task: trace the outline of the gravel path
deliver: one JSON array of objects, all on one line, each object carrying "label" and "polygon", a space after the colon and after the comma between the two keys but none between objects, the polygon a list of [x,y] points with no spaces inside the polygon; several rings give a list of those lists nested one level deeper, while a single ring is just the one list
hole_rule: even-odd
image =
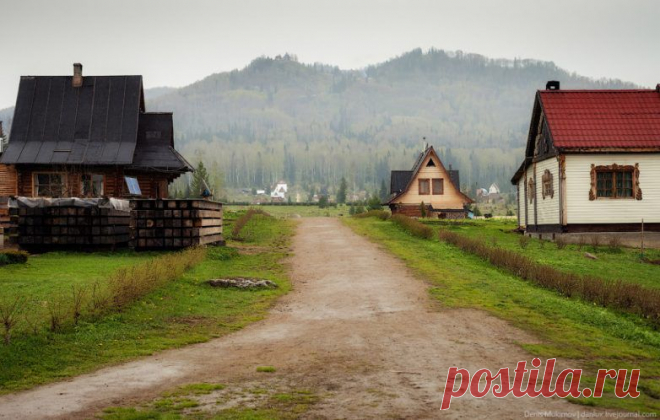
[{"label": "gravel path", "polygon": [[[400,261],[332,218],[300,219],[293,245],[294,256],[290,261],[295,290],[281,299],[266,319],[228,336],[205,343],[170,351],[25,392],[0,397],[0,419],[87,418],[109,405],[133,404],[154,398],[164,391],[185,383],[209,381],[239,386],[247,384],[273,388],[283,386],[312,389],[323,398],[305,415],[311,418],[503,418],[524,418],[525,412],[552,411],[576,413],[585,409],[558,399],[508,398],[504,399],[463,397],[453,401],[450,411],[439,412],[448,367],[455,366],[474,370],[485,367],[494,370],[507,366],[513,369],[518,361],[532,359],[514,342],[535,342],[533,338],[502,321],[475,310],[437,310],[429,298],[426,284],[414,277]],[[270,364],[278,369],[274,374],[255,373],[255,367]]]}]

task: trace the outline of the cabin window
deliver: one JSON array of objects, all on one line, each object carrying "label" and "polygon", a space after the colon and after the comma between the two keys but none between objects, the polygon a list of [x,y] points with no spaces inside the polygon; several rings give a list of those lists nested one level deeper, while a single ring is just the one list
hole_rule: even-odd
[{"label": "cabin window", "polygon": [[440,195],[444,194],[444,180],[439,178],[437,178],[432,180],[432,191],[433,195]]},{"label": "cabin window", "polygon": [[428,179],[419,179],[419,194],[422,195],[429,195],[430,193],[430,180]]},{"label": "cabin window", "polygon": [[34,196],[41,197],[60,197],[64,196],[65,188],[64,175],[60,173],[36,173],[33,175],[34,189]]},{"label": "cabin window", "polygon": [[547,197],[553,198],[554,197],[553,174],[546,168],[542,177],[542,198],[544,199]]},{"label": "cabin window", "polygon": [[612,164],[614,165],[600,166],[592,165],[591,176],[591,182],[590,201],[599,198],[606,198],[633,199],[642,200],[642,192],[639,186],[639,168],[637,163],[635,166],[629,165],[621,166],[623,165]]},{"label": "cabin window", "polygon": [[101,197],[104,193],[104,176],[100,174],[83,174],[82,177],[82,195],[88,197]]},{"label": "cabin window", "polygon": [[429,167],[436,167],[435,162],[434,163],[433,159],[429,159],[429,161],[426,166]]}]

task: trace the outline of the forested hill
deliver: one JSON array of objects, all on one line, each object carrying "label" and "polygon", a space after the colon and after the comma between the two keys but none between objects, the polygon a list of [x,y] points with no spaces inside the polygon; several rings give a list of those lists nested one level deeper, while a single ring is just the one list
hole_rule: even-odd
[{"label": "forested hill", "polygon": [[432,50],[426,53],[418,49],[361,71],[345,71],[326,65],[303,65],[292,56],[256,59],[244,69],[212,75],[198,82],[150,101],[148,110],[174,110],[178,145],[193,162],[202,158],[213,172],[223,171],[227,186],[235,187],[265,187],[281,178],[306,188],[309,184],[335,186],[341,176],[346,176],[354,188],[374,189],[383,179],[389,180],[389,169],[409,169],[423,144],[422,138],[442,150],[446,163],[460,169],[463,188],[473,190],[475,183],[486,187],[493,181],[506,188],[509,180],[521,158],[536,90],[544,88],[547,80],[560,80],[563,88],[629,88],[633,85],[614,80],[596,81],[570,73],[549,62],[526,60],[492,60],[479,55]]},{"label": "forested hill", "polygon": [[409,169],[423,146],[423,138],[439,150],[445,163],[461,170],[462,189],[473,190],[476,184],[483,188],[494,182],[505,188],[521,159],[536,89],[543,89],[547,80],[560,80],[563,88],[629,88],[633,85],[614,80],[596,81],[570,73],[549,62],[526,60],[492,60],[479,55],[432,50],[425,53],[418,49],[383,63],[357,71],[346,71],[323,64],[307,65],[299,63],[294,56],[256,59],[242,70],[215,74],[180,89],[160,88],[146,91],[148,111],[174,111],[177,146],[192,163],[204,160],[215,186],[266,188],[281,179],[305,189],[327,187],[332,191],[344,175],[353,189],[375,190],[383,180],[389,181],[389,169]]}]

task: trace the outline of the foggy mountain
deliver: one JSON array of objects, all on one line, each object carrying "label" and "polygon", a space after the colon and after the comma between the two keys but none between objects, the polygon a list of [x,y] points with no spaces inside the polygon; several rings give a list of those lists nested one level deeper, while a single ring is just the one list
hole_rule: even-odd
[{"label": "foggy mountain", "polygon": [[[258,58],[243,69],[214,74],[183,88],[146,89],[147,111],[174,111],[177,148],[194,164],[203,159],[215,187],[266,187],[281,179],[305,189],[337,186],[344,175],[352,188],[373,191],[384,181],[389,182],[390,169],[410,169],[425,140],[438,149],[445,164],[460,169],[462,189],[472,191],[476,185],[484,187],[495,181],[507,191],[510,178],[521,160],[536,89],[543,89],[547,80],[560,80],[562,88],[631,88],[635,85],[617,80],[594,80],[563,70],[550,61],[492,59],[473,54],[418,49],[362,70],[344,70],[324,64],[303,65],[292,55]],[[7,110],[2,110],[0,118],[7,115]]]}]

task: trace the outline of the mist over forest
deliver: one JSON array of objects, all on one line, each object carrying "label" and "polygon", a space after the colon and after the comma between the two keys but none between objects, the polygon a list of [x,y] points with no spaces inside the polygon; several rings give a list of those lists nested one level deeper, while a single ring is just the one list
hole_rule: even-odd
[{"label": "mist over forest", "polygon": [[[547,80],[560,80],[562,88],[608,89],[631,88],[636,86],[617,80],[595,80],[563,70],[550,61],[490,59],[476,54],[416,49],[388,61],[359,70],[343,70],[327,64],[301,64],[294,55],[257,58],[243,69],[214,74],[185,87],[146,89],[147,111],[174,111],[176,146],[193,165],[203,160],[213,188],[224,193],[235,188],[267,189],[281,179],[303,191],[312,189],[334,191],[342,177],[347,178],[350,191],[376,191],[384,180],[388,185],[390,169],[410,169],[425,141],[436,147],[445,164],[460,170],[461,189],[471,194],[476,188],[498,183],[504,193],[510,189],[509,180],[521,160],[536,89],[543,89]],[[180,192],[190,178],[181,176],[173,188]],[[0,119],[10,120],[11,110],[0,111]]]}]

